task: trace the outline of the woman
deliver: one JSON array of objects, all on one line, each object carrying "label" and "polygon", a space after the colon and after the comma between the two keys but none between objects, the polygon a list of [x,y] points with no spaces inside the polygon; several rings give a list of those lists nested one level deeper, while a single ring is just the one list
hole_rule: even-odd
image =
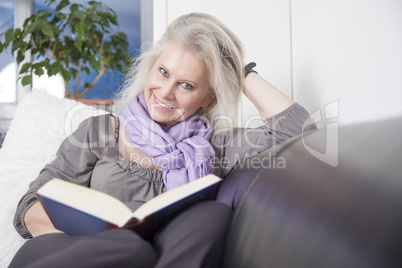
[{"label": "woman", "polygon": [[[133,232],[126,230],[114,230],[88,237],[76,237],[67,235],[55,229],[35,196],[36,190],[50,179],[56,177],[105,192],[121,200],[134,210],[143,203],[161,193],[211,173],[223,177],[237,164],[247,156],[255,155],[294,135],[301,133],[303,124],[308,118],[308,113],[262,78],[248,65],[244,69],[242,45],[236,36],[216,19],[208,15],[193,13],[178,18],[170,25],[160,41],[140,57],[120,98],[125,107],[121,117],[109,115],[91,118],[83,122],[77,130],[63,142],[54,161],[43,169],[19,203],[14,222],[17,231],[25,238],[33,238],[25,243],[14,258],[11,267],[19,267],[27,265],[31,267],[66,266],[98,267],[105,266],[168,267],[218,267],[231,214],[230,209],[220,203],[212,201],[199,203],[186,210],[161,228],[151,242],[145,241]],[[234,128],[237,114],[237,102],[242,92],[253,102],[266,122],[261,128],[247,130]]]}]

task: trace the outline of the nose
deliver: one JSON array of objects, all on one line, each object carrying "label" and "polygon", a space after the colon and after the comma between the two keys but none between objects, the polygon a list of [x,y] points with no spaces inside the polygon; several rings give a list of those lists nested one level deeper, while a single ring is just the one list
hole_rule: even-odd
[{"label": "nose", "polygon": [[166,99],[174,99],[176,88],[176,82],[171,80],[173,80],[174,79],[167,81],[163,84],[161,88],[161,97],[165,98]]}]

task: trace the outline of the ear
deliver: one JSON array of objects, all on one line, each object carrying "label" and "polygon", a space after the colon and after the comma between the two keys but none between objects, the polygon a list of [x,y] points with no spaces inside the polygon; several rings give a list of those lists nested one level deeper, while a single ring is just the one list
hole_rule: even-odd
[{"label": "ear", "polygon": [[205,110],[216,98],[216,97],[214,93],[210,93],[206,98],[203,103],[202,106]]}]

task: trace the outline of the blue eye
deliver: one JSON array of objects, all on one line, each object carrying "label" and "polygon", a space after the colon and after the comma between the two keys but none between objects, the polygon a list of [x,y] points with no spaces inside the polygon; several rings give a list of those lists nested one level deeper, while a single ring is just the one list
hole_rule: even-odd
[{"label": "blue eye", "polygon": [[190,84],[185,82],[181,84],[182,87],[187,90],[192,90],[193,88],[194,87]]},{"label": "blue eye", "polygon": [[159,71],[162,76],[168,77],[168,75],[167,71],[163,68],[159,68]]}]

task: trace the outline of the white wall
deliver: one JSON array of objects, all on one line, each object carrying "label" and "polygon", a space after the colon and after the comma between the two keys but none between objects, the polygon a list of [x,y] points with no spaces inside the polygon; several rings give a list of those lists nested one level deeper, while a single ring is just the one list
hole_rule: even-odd
[{"label": "white wall", "polygon": [[402,116],[402,107],[401,103],[402,95],[402,0],[293,0],[291,4],[293,63],[293,81],[294,99],[304,105],[311,113],[334,101],[339,101],[339,123],[346,124],[363,121],[370,121],[389,117]]},{"label": "white wall", "polygon": [[[271,0],[201,0],[153,0],[153,18],[154,40],[158,40],[165,30],[168,24],[180,15],[192,12],[202,12],[210,14],[219,18],[230,28],[235,32],[245,45],[246,51],[246,62],[254,61],[258,64],[257,69],[260,74],[289,96],[292,96],[291,83],[290,11],[289,5],[289,1]],[[243,126],[249,118],[259,114],[258,112],[247,98],[244,97],[241,104],[241,115]],[[258,125],[261,121],[253,121],[254,125]]]}]

